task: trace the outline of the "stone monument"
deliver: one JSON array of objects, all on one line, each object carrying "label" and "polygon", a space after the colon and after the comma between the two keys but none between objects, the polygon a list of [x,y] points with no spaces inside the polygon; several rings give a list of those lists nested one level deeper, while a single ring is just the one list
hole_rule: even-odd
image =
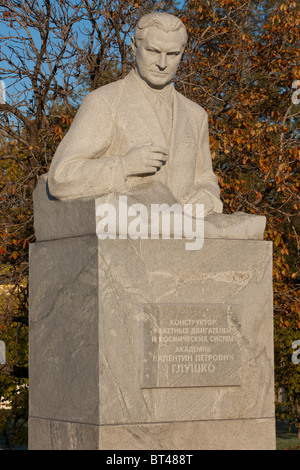
[{"label": "stone monument", "polygon": [[266,218],[240,213],[223,215],[218,181],[213,171],[209,145],[208,120],[206,111],[177,92],[172,83],[188,37],[184,25],[177,17],[163,13],[152,13],[141,18],[136,27],[132,45],[136,58],[136,66],[125,78],[93,91],[84,100],[67,134],[58,147],[48,174],[41,178],[34,193],[34,209],[36,242],[30,246],[30,386],[29,449],[171,450],[194,449],[275,449],[273,361],[272,244],[263,240]]}]

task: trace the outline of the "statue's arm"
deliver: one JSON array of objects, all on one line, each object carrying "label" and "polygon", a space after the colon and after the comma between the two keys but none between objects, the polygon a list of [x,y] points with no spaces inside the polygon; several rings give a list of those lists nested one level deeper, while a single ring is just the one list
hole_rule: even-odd
[{"label": "statue's arm", "polygon": [[98,93],[92,92],[83,101],[68,132],[58,147],[51,164],[48,176],[48,181],[50,193],[59,199],[63,198],[93,196],[113,192],[121,192],[127,189],[120,156],[105,156],[106,152],[111,144],[114,124],[112,106],[108,106],[105,100]]},{"label": "statue's arm", "polygon": [[209,195],[213,204],[213,211],[221,213],[223,208],[222,202],[220,198],[220,190],[217,176],[213,173],[212,160],[210,150],[209,141],[208,118],[207,114],[205,111],[202,117],[202,123],[198,147],[195,171],[195,178],[194,182],[196,191],[200,193],[202,191]]}]

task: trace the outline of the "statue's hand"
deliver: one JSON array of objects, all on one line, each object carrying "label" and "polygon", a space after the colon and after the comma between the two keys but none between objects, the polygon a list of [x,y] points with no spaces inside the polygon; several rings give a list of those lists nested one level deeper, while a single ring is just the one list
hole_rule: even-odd
[{"label": "statue's hand", "polygon": [[[210,196],[204,191],[200,189],[196,190],[194,190],[188,194],[186,196],[184,200],[184,204],[192,204],[191,210],[192,210],[190,215],[191,215],[195,216],[196,212],[196,204],[204,204],[204,217],[213,212],[214,206],[213,202]],[[186,212],[188,213],[187,209]]]},{"label": "statue's hand", "polygon": [[136,176],[155,173],[163,164],[167,161],[168,149],[159,145],[154,144],[150,142],[148,142],[140,146],[137,146],[131,149],[122,159],[123,169],[124,169],[125,177],[132,176]]}]

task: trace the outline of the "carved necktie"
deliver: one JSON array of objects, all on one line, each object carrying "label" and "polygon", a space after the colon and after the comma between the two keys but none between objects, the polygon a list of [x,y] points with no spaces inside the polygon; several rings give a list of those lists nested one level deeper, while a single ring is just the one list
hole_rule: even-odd
[{"label": "carved necktie", "polygon": [[167,102],[166,97],[158,95],[155,104],[155,110],[157,114],[160,124],[167,142],[169,141],[170,134],[172,123],[172,111],[171,106],[167,106]]}]

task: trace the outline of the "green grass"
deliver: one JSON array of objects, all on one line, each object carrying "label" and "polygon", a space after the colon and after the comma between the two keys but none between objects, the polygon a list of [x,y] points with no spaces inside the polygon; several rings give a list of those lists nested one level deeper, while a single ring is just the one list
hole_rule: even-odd
[{"label": "green grass", "polygon": [[297,436],[297,430],[293,424],[292,428],[290,433],[288,423],[278,422],[276,424],[276,450],[300,450],[300,440]]}]

